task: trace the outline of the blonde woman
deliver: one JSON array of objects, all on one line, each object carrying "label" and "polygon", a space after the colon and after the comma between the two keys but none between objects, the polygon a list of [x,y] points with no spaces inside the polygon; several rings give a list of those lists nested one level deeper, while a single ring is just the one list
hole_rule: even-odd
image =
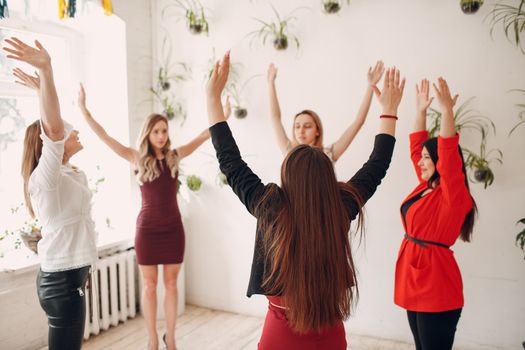
[{"label": "blonde woman", "polygon": [[[162,336],[168,350],[176,350],[175,331],[178,293],[177,288],[177,280],[184,254],[185,241],[184,230],[177,201],[179,161],[191,154],[211,136],[207,128],[187,144],[172,149],[168,131],[168,118],[159,114],[151,114],[145,121],[139,136],[137,149],[125,146],[107,134],[103,127],[94,119],[86,106],[86,95],[82,84],[79,91],[78,103],[88,125],[105,144],[118,155],[128,161],[134,169],[142,193],[142,206],[136,222],[135,251],[143,280],[142,307],[149,338],[148,346],[149,350],[158,349],[158,337],[156,327],[157,300],[156,296],[158,265],[162,264],[164,273],[163,279],[165,290],[164,308],[166,320],[166,333]],[[230,105],[226,102],[225,115],[230,115]]]},{"label": "blonde woman", "polygon": [[337,161],[348,148],[363,125],[367,117],[373,95],[373,89],[382,76],[384,71],[384,65],[382,61],[378,61],[373,69],[370,67],[367,74],[368,85],[359,110],[355,119],[347,128],[343,133],[338,140],[329,146],[325,147],[323,141],[323,130],[321,119],[317,113],[311,110],[306,109],[296,114],[293,121],[292,138],[288,138],[281,119],[281,111],[277,95],[277,91],[275,82],[277,75],[277,69],[274,64],[270,64],[267,75],[269,94],[270,115],[279,148],[285,156],[292,148],[298,145],[303,144],[317,147],[323,150],[333,162]]},{"label": "blonde woman", "polygon": [[96,234],[91,216],[91,192],[88,187],[86,176],[83,172],[69,163],[70,159],[83,148],[78,139],[78,132],[61,118],[60,106],[54,82],[50,56],[46,50],[39,42],[35,41],[36,49],[15,38],[5,40],[8,46],[3,49],[10,53],[7,57],[27,63],[37,69],[36,76],[31,76],[19,69],[13,70],[18,83],[37,91],[39,96],[41,119],[34,122],[27,127],[25,136],[21,171],[24,183],[24,192],[26,205],[32,217],[37,217],[42,225],[42,238],[38,244],[40,267],[37,278],[37,290],[40,303],[48,318],[48,350],[68,350],[81,348],[84,330],[86,308],[85,287],[89,274],[89,267],[97,261]]}]

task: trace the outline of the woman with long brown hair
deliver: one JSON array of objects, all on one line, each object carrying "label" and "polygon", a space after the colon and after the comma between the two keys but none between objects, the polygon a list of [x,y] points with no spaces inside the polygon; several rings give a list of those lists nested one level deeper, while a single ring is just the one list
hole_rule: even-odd
[{"label": "woman with long brown hair", "polygon": [[269,308],[259,345],[260,350],[270,349],[274,350],[347,349],[343,321],[350,315],[351,307],[357,296],[357,279],[349,237],[350,223],[358,217],[358,226],[363,227],[362,207],[373,194],[385,175],[393,153],[397,109],[401,99],[404,86],[396,69],[387,70],[383,91],[373,87],[384,110],[380,120],[380,133],[376,136],[374,148],[369,159],[357,173],[346,183],[337,181],[331,160],[320,148],[307,145],[300,145],[291,150],[284,160],[281,170],[281,186],[272,183],[264,185],[242,159],[238,148],[223,115],[220,97],[228,77],[230,60],[228,51],[221,63],[217,63],[207,87],[207,102],[211,136],[221,170],[226,176],[229,184],[251,214],[257,218],[256,243],[247,295],[259,294],[266,295],[269,301]]},{"label": "woman with long brown hair", "polygon": [[[143,278],[142,308],[149,338],[148,349],[153,350],[158,349],[158,338],[156,325],[158,265],[163,265],[163,278],[165,290],[164,308],[166,323],[166,333],[162,336],[168,350],[176,350],[175,330],[176,326],[178,291],[177,280],[184,254],[185,238],[183,225],[177,201],[179,161],[190,155],[210,137],[209,130],[205,130],[187,144],[172,148],[168,130],[168,120],[164,115],[152,114],[145,120],[138,138],[137,149],[125,146],[110,136],[100,124],[93,118],[86,105],[86,95],[82,84],[79,91],[78,103],[87,123],[99,138],[115,153],[129,162],[134,169],[142,196],[141,209],[136,222],[135,248],[138,264]],[[225,114],[229,116],[230,106],[227,99]]]},{"label": "woman with long brown hair", "polygon": [[96,234],[91,216],[91,194],[85,173],[69,163],[70,159],[83,148],[78,138],[78,131],[62,119],[59,102],[54,82],[51,59],[47,51],[37,40],[34,48],[15,38],[5,40],[10,46],[3,49],[11,54],[6,57],[28,63],[39,71],[33,77],[18,69],[14,69],[14,74],[20,84],[36,90],[39,96],[41,119],[30,124],[26,130],[21,171],[24,183],[24,194],[27,208],[31,216],[38,219],[42,226],[42,238],[38,243],[38,251],[40,266],[37,278],[37,290],[39,301],[48,318],[48,349],[53,350],[69,350],[80,349],[82,344],[86,314],[85,286],[89,275],[89,268],[97,261]]},{"label": "woman with long brown hair", "polygon": [[311,110],[307,109],[301,111],[294,116],[292,131],[292,139],[288,137],[281,120],[281,111],[276,88],[277,69],[273,63],[268,66],[267,78],[269,93],[270,117],[280,150],[285,155],[293,148],[300,144],[304,144],[317,147],[323,150],[333,162],[337,161],[348,148],[364,124],[366,120],[373,96],[373,88],[382,77],[384,70],[384,65],[382,61],[378,61],[374,67],[369,67],[367,75],[367,87],[357,114],[355,119],[346,129],[341,135],[338,140],[329,146],[324,146],[323,138],[324,134],[321,119],[317,113]]},{"label": "woman with long brown hair", "polygon": [[458,135],[455,128],[453,108],[458,96],[453,97],[445,80],[439,77],[438,86],[434,85],[436,96],[442,110],[440,130],[438,138],[430,138],[426,129],[426,112],[433,99],[429,97],[429,82],[425,78],[416,89],[416,115],[414,131],[410,136],[410,146],[411,158],[419,183],[403,202],[401,206],[401,218],[406,232],[399,250],[395,276],[395,303],[406,309],[410,328],[413,334],[417,350],[443,350],[452,349],[456,329],[464,303],[461,274],[450,246],[459,238],[466,242],[470,242],[477,209],[475,202],[470,193],[466,172]]}]

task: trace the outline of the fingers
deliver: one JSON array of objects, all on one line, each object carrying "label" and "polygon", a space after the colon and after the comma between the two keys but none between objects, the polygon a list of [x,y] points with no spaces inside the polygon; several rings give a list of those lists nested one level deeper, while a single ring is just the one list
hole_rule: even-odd
[{"label": "fingers", "polygon": [[19,40],[15,38],[10,38],[12,39],[5,39],[5,42],[9,44],[16,49],[21,51],[22,50],[24,49],[24,46],[21,45],[17,42],[21,42]]},{"label": "fingers", "polygon": [[456,103],[459,97],[459,96],[457,93],[454,97],[452,103],[453,101],[452,105],[454,106]]},{"label": "fingers", "polygon": [[389,68],[388,70],[387,68],[384,78],[383,90],[385,90],[389,88],[390,84],[389,80],[390,78],[391,69]]},{"label": "fingers", "polygon": [[404,77],[401,81],[401,83],[399,87],[399,89],[402,96],[404,89],[406,81],[406,80]]},{"label": "fingers", "polygon": [[395,69],[394,80],[394,87],[398,87],[399,86],[400,78],[400,73],[398,69]]},{"label": "fingers", "polygon": [[[11,40],[14,42],[23,49],[26,48],[30,48],[30,46],[26,44],[22,41],[16,37],[11,37]],[[8,38],[6,41],[9,40]]]},{"label": "fingers", "polygon": [[35,46],[40,50],[46,51],[45,50],[45,49],[42,45],[38,40],[35,40]]}]

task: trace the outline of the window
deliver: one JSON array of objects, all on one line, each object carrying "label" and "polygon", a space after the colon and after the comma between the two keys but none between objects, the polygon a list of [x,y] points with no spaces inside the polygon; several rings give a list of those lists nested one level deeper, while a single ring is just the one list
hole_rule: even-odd
[{"label": "window", "polygon": [[[0,40],[14,35],[31,44],[36,38],[46,47],[52,56],[53,70],[63,118],[72,123],[80,132],[80,139],[85,148],[72,159],[72,163],[84,170],[92,189],[96,190],[93,200],[93,214],[99,236],[99,243],[108,243],[134,235],[131,229],[134,222],[129,212],[130,183],[129,166],[125,161],[119,161],[96,137],[83,120],[76,104],[78,84],[81,80],[88,89],[88,105],[111,135],[127,144],[128,132],[125,24],[116,16],[90,19],[89,24],[73,29],[47,22],[31,22],[32,31],[27,29],[27,23],[10,22],[11,26],[0,24]],[[14,82],[12,70],[16,65],[28,73],[33,73],[34,69],[26,64],[7,59],[2,52],[0,59],[0,270],[2,266],[2,256],[15,252],[17,256],[32,255],[21,243],[17,231],[29,218],[24,207],[23,182],[20,173],[20,167],[25,127],[39,117],[39,103],[35,92]],[[107,47],[112,47],[112,55],[106,55]]]}]

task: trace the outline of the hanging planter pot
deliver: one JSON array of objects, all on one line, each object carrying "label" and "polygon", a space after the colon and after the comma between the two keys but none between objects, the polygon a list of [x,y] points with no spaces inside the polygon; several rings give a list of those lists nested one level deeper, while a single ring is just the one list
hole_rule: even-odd
[{"label": "hanging planter pot", "polygon": [[278,50],[286,50],[288,46],[288,38],[284,35],[280,35],[276,37],[275,38],[273,42],[274,48]]},{"label": "hanging planter pot", "polygon": [[202,181],[198,176],[194,175],[187,176],[186,183],[188,187],[191,191],[196,192],[200,189],[202,185]]},{"label": "hanging planter pot", "polygon": [[491,172],[490,168],[479,168],[474,171],[474,178],[477,182],[482,183],[486,182],[489,178],[491,174]]},{"label": "hanging planter pot", "polygon": [[476,13],[483,4],[484,0],[460,0],[460,6],[463,13],[468,14],[472,14]]},{"label": "hanging planter pot", "polygon": [[191,34],[197,35],[201,33],[203,33],[202,32],[204,28],[202,24],[198,23],[190,23],[189,26],[189,30]]},{"label": "hanging planter pot", "polygon": [[341,9],[341,5],[339,2],[339,1],[330,0],[327,0],[323,1],[323,8],[325,13],[329,14],[333,14],[337,13]]},{"label": "hanging planter pot", "polygon": [[234,110],[234,116],[239,119],[243,119],[247,116],[248,112],[246,108],[240,107],[235,107]]}]

